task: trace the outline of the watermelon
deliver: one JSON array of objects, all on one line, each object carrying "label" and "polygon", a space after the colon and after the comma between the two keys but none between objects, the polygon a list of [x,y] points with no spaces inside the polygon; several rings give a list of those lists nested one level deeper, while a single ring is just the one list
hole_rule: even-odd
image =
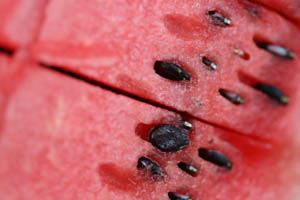
[{"label": "watermelon", "polygon": [[[298,94],[300,77],[297,72],[300,68],[297,55],[300,51],[300,36],[298,27],[277,13],[259,4],[246,1],[225,1],[221,4],[217,1],[147,1],[143,2],[137,1],[104,1],[52,0],[46,11],[47,15],[34,49],[35,58],[45,64],[68,71],[110,87],[172,109],[187,113],[203,121],[231,130],[266,140],[278,139],[282,141],[281,134],[291,123],[274,123],[286,118],[294,119],[292,110],[300,110],[296,100]],[[190,80],[179,81],[169,80],[156,73],[154,65],[158,61],[171,62],[179,65],[191,76]],[[276,87],[289,97],[290,101],[288,106],[280,106],[261,91],[255,89],[254,85],[262,83]],[[263,49],[260,45],[266,43],[285,47],[293,52],[293,59],[277,56]],[[244,98],[244,102],[241,106],[234,104],[220,94],[220,88]],[[218,15],[230,21],[229,26],[216,19]],[[215,71],[207,62],[208,60],[218,67]]]},{"label": "watermelon", "polygon": [[[77,80],[52,71],[29,64],[24,68],[23,64],[21,80],[11,96],[5,112],[5,121],[2,127],[0,159],[0,193],[2,199],[145,199],[168,199],[168,192],[189,196],[194,199],[292,199],[299,188],[299,176],[290,176],[297,173],[298,154],[289,147],[281,147],[275,144],[258,141],[246,136],[214,127],[182,115],[155,107]],[[149,130],[160,124],[178,125],[184,120],[192,123],[193,129],[189,132],[190,144],[181,151],[170,153],[165,153],[159,150],[150,143],[148,139]],[[233,164],[231,170],[200,158],[197,154],[199,147],[220,152],[225,155]],[[153,178],[152,174],[142,169],[137,168],[138,160],[142,157],[146,157],[156,162],[166,175],[161,180]],[[177,166],[179,162],[193,164],[198,170],[196,176],[192,176]]]},{"label": "watermelon", "polygon": [[[0,23],[0,77],[0,199],[8,200],[71,199],[107,199],[111,200],[126,199],[148,199],[195,200],[199,199],[234,200],[292,200],[300,198],[299,146],[300,142],[298,121],[300,92],[298,87],[300,64],[298,60],[300,51],[299,18],[296,1],[241,1],[237,0],[223,1],[129,1],[119,0],[113,1],[79,0],[11,1],[5,0],[0,5],[5,23]],[[25,30],[24,37],[18,37],[18,30]],[[14,31],[6,32],[8,24]],[[36,13],[29,12],[31,7]]]}]

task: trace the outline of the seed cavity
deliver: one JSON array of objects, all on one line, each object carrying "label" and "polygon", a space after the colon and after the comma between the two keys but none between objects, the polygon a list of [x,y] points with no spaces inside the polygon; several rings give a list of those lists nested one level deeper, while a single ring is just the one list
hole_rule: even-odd
[{"label": "seed cavity", "polygon": [[213,62],[206,57],[204,57],[203,56],[202,61],[205,65],[210,67],[211,70],[216,70],[217,68],[217,64]]},{"label": "seed cavity", "polygon": [[250,56],[250,55],[241,49],[234,49],[233,52],[241,58],[245,60],[249,60]]},{"label": "seed cavity", "polygon": [[192,176],[196,176],[198,172],[198,168],[196,166],[184,163],[185,162],[179,162],[178,165],[179,168],[188,174]]},{"label": "seed cavity", "polygon": [[187,134],[180,128],[174,125],[162,124],[156,126],[150,130],[149,139],[150,143],[155,147],[161,151],[164,152],[176,152],[184,148],[188,145],[189,145],[189,138]]},{"label": "seed cavity", "polygon": [[193,129],[193,124],[191,122],[187,121],[182,121],[182,127],[187,130],[189,131]]},{"label": "seed cavity", "polygon": [[231,20],[230,19],[225,17],[219,13],[214,10],[213,11],[209,11],[208,14],[211,18],[213,20],[213,24],[217,26],[224,27],[229,26],[231,24]]},{"label": "seed cavity", "polygon": [[231,170],[233,166],[233,163],[222,153],[214,150],[203,148],[199,148],[198,150],[198,154],[200,158],[201,158],[218,166],[223,167],[229,170]]},{"label": "seed cavity", "polygon": [[177,64],[173,63],[160,61],[156,61],[154,65],[154,69],[157,74],[167,79],[176,81],[189,80],[191,79],[191,77],[182,67]]},{"label": "seed cavity", "polygon": [[273,86],[264,84],[257,84],[253,87],[258,90],[259,90],[267,95],[272,99],[276,101],[280,104],[282,105],[286,105],[288,104],[290,100],[288,96],[287,96],[281,91],[277,88]]},{"label": "seed cavity", "polygon": [[245,102],[244,98],[243,98],[240,96],[227,90],[223,89],[219,89],[219,92],[221,95],[232,103],[236,105],[242,104],[246,103]]},{"label": "seed cavity", "polygon": [[0,46],[0,53],[3,54],[7,55],[8,56],[12,56],[14,54],[14,50],[4,47]]},{"label": "seed cavity", "polygon": [[193,200],[191,197],[184,195],[173,192],[169,192],[168,195],[169,199],[172,200]]},{"label": "seed cavity", "polygon": [[166,174],[160,167],[157,163],[146,157],[140,157],[138,160],[137,168],[140,169],[145,169],[150,172],[152,177],[156,180],[162,178],[163,178],[167,175]]},{"label": "seed cavity", "polygon": [[268,43],[257,43],[257,45],[258,47],[263,49],[273,54],[274,55],[279,56],[283,58],[290,59],[294,59],[296,57],[295,53],[288,49],[282,46],[270,44]]}]

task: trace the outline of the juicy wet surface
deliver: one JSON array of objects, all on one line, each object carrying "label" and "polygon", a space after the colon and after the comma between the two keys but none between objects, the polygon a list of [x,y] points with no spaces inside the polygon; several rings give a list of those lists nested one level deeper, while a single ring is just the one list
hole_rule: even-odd
[{"label": "juicy wet surface", "polygon": [[[263,200],[272,199],[291,200],[298,195],[300,180],[298,154],[299,138],[294,134],[299,128],[297,121],[298,76],[296,76],[299,65],[297,60],[282,60],[262,50],[257,50],[256,42],[273,42],[279,45],[286,45],[299,55],[298,40],[290,41],[291,37],[297,38],[299,30],[287,20],[269,9],[257,4],[230,2],[221,9],[215,4],[188,2],[183,10],[182,2],[169,4],[165,1],[166,8],[158,8],[159,2],[150,8],[146,3],[137,4],[119,1],[122,12],[113,12],[115,17],[109,26],[100,26],[110,17],[97,2],[90,3],[52,0],[47,6],[44,1],[25,3],[27,8],[14,18],[10,17],[12,24],[22,24],[19,19],[32,7],[39,7],[40,13],[36,13],[37,20],[25,29],[30,31],[24,35],[24,41],[19,42],[13,39],[16,32],[4,42],[0,39],[1,54],[0,116],[0,195],[6,199],[82,199],[168,199],[168,193],[173,192],[197,199],[259,199]],[[183,120],[191,121],[194,127],[189,134],[190,144],[175,153],[163,153],[149,143],[149,134],[152,128],[160,124],[178,125]],[[192,77],[190,82],[177,83],[159,78],[153,71],[154,61],[164,59],[179,63]],[[250,87],[259,82],[275,85],[283,89],[291,98],[290,104],[285,109]],[[200,147],[221,152],[235,164],[232,170],[227,170],[199,157],[197,152]],[[154,178],[149,170],[141,170],[137,168],[138,159],[144,155],[157,163],[167,175],[161,179]],[[244,97],[245,105],[238,107],[219,95],[220,86]],[[207,11],[215,10],[233,22],[228,26],[214,26]],[[177,166],[180,161],[198,167],[197,176],[191,176]],[[202,64],[202,58],[208,55],[219,66],[215,72]],[[58,71],[36,65],[40,60],[64,70]],[[114,6],[109,2],[100,2],[109,8],[118,10],[118,6]],[[82,23],[86,20],[92,22],[97,18],[97,25]],[[125,26],[132,23],[137,26],[120,27],[122,20]],[[236,53],[235,49],[242,49],[246,55]],[[244,21],[250,32],[243,32]],[[150,23],[151,30],[140,28]],[[128,15],[131,21],[117,16]],[[267,25],[272,28],[260,32]],[[146,17],[150,13],[156,20]],[[47,15],[41,10],[46,6]],[[61,34],[55,34],[58,26]],[[71,9],[79,11],[68,14]],[[135,32],[141,36],[135,38]]]},{"label": "juicy wet surface", "polygon": [[[151,102],[179,111],[184,112],[198,119],[226,129],[267,140],[279,138],[284,130],[289,127],[289,123],[283,123],[281,118],[292,118],[293,111],[300,109],[293,99],[297,98],[299,77],[297,72],[299,68],[298,55],[300,51],[299,29],[295,23],[272,10],[260,4],[243,1],[227,1],[220,7],[215,1],[191,1],[187,2],[159,1],[152,3],[142,3],[133,1],[130,5],[120,0],[118,6],[109,2],[100,2],[75,4],[70,0],[63,3],[57,0],[50,3],[47,10],[48,14],[42,27],[41,32],[34,46],[34,54],[40,61],[74,73],[115,89],[123,91],[127,94],[138,96]],[[177,63],[191,76],[190,81],[172,81],[158,75],[154,69],[155,62],[162,60]],[[280,89],[291,99],[288,106],[283,108],[267,96],[252,87],[258,83],[264,83]],[[296,56],[293,60],[282,59],[258,47],[257,42],[269,43],[285,47],[292,50]],[[237,106],[219,94],[219,88],[226,89],[239,96],[243,97],[245,104]],[[230,19],[231,23],[225,26],[215,25],[210,13]],[[217,65],[217,70],[202,63],[204,56]],[[61,28],[59,34],[54,34],[59,23]],[[86,21],[97,22],[86,25]],[[250,84],[248,79],[256,81]],[[281,123],[271,123],[275,121],[281,121]],[[258,120],[265,123],[256,123]]]}]

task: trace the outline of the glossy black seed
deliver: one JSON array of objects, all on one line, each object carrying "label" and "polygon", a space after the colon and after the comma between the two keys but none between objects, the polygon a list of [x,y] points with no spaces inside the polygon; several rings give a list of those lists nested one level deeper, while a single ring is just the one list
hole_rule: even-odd
[{"label": "glossy black seed", "polygon": [[189,143],[189,138],[187,134],[180,128],[174,125],[160,124],[162,125],[158,125],[151,129],[149,136],[149,140],[152,145],[158,149],[163,152],[175,152],[180,150],[187,146]]},{"label": "glossy black seed", "polygon": [[244,104],[245,100],[240,96],[231,92],[230,92],[227,90],[223,89],[219,89],[219,92],[221,95],[232,103],[237,105],[242,104]]},{"label": "glossy black seed", "polygon": [[233,166],[233,164],[225,155],[220,152],[213,150],[204,148],[200,148],[199,147],[198,152],[199,157],[216,165],[231,170]]},{"label": "glossy black seed", "polygon": [[225,27],[230,25],[231,24],[231,20],[230,19],[225,17],[219,13],[215,11],[209,11],[208,14],[211,18],[213,20],[213,24],[218,26]]},{"label": "glossy black seed", "polygon": [[192,176],[198,175],[197,174],[198,172],[198,168],[192,165],[187,164],[183,162],[179,162],[178,165],[178,167],[184,171],[185,172]]},{"label": "glossy black seed", "polygon": [[273,54],[274,55],[282,57],[288,59],[294,59],[296,57],[295,53],[294,53],[290,50],[284,47],[278,45],[274,45],[266,43],[257,43],[257,46]]},{"label": "glossy black seed", "polygon": [[205,65],[210,67],[212,70],[216,70],[217,69],[217,65],[213,62],[207,58],[205,56],[204,58],[203,56],[202,61]]},{"label": "glossy black seed", "polygon": [[193,200],[191,197],[184,195],[173,192],[169,192],[168,195],[169,199],[172,200]]},{"label": "glossy black seed", "polygon": [[253,87],[258,90],[259,90],[267,95],[271,98],[276,101],[280,104],[283,105],[287,105],[289,102],[289,97],[287,96],[281,91],[277,88],[276,87],[264,84],[257,84]]},{"label": "glossy black seed", "polygon": [[138,163],[137,168],[141,169],[145,169],[150,171],[152,176],[156,176],[165,177],[166,175],[166,174],[160,167],[157,163],[148,158],[144,157],[140,157],[138,161]]},{"label": "glossy black seed", "polygon": [[178,64],[166,62],[160,61],[156,61],[154,65],[154,69],[157,74],[167,79],[176,81],[189,80],[191,79],[191,76],[180,66]]}]

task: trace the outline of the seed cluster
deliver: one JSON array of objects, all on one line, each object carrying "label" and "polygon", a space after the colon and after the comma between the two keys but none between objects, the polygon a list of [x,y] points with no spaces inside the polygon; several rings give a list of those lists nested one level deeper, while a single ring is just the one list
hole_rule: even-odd
[{"label": "seed cluster", "polygon": [[[193,130],[193,124],[187,121],[182,121],[180,125],[162,124],[156,126],[152,128],[149,134],[149,142],[159,151],[167,153],[177,152],[185,148],[190,144],[188,132]],[[154,69],[157,74],[162,77],[174,81],[187,81],[191,80],[191,75],[180,65],[174,62],[156,61],[154,64]],[[213,149],[200,147],[198,150],[198,156],[202,159],[226,170],[232,170],[233,164],[229,158],[221,152]],[[285,95],[282,91],[275,87],[267,84],[257,83],[253,87],[267,95],[272,99],[282,105],[287,105],[289,102],[289,97]],[[296,56],[294,52],[282,46],[268,43],[266,42],[257,42],[256,45],[260,48],[268,52],[273,55],[286,59],[294,59]],[[229,27],[232,23],[230,19],[214,9],[206,13],[209,23],[224,28]],[[245,99],[239,94],[230,90],[220,88],[218,91],[220,95],[230,102],[235,105],[241,105],[245,103]],[[150,160],[146,160],[144,157],[139,159],[139,168],[145,168],[150,169],[152,175],[155,174],[159,174],[163,176],[166,176],[158,164]],[[199,170],[197,166],[188,162],[181,161],[176,165],[183,172],[194,177],[197,175]],[[192,197],[184,194],[173,192],[169,192],[168,195],[169,199],[174,200],[192,200]],[[202,63],[211,70],[217,70],[218,68],[217,63],[205,56],[202,56]],[[240,48],[233,49],[234,54],[245,60],[249,60],[249,54]],[[254,16],[259,17],[258,12],[255,10],[250,12]],[[213,139],[209,142],[209,143],[213,143]]]},{"label": "seed cluster", "polygon": [[[162,152],[169,153],[173,153],[181,150],[189,145],[189,132],[193,130],[193,125],[191,122],[184,120],[177,125],[169,124],[159,124],[154,126],[149,132],[149,142],[158,150]],[[202,148],[198,148],[198,154],[200,158],[213,164],[231,171],[233,164],[225,155],[220,152],[210,149]],[[159,180],[164,179],[167,175],[157,162],[154,161],[147,157],[143,156],[138,159],[137,168],[150,172],[150,177],[154,180]],[[176,165],[183,172],[193,177],[197,176],[199,170],[197,166],[193,164],[181,161]],[[168,195],[169,199],[174,200],[193,200],[190,196],[174,192],[169,192]]]},{"label": "seed cluster", "polygon": [[[162,77],[171,80],[176,81],[191,80],[191,75],[184,70],[182,66],[172,62],[156,61],[154,65],[154,69],[156,73]],[[287,59],[294,59],[296,56],[296,54],[290,50],[282,46],[268,43],[264,42],[256,42],[256,45],[260,48],[265,50],[274,55]],[[282,92],[274,86],[257,84],[253,87],[259,90],[266,94],[283,106],[289,104],[289,97]],[[212,24],[225,28],[231,25],[231,20],[223,15],[219,12],[215,10],[211,10],[206,14],[210,17]],[[224,89],[219,89],[219,94],[228,100],[235,105],[244,104],[245,99],[239,95]],[[217,64],[211,60],[204,56],[202,58],[202,63],[207,66],[212,70],[217,70]],[[248,60],[250,55],[241,49],[234,49],[233,51],[235,54],[243,59]]]}]

